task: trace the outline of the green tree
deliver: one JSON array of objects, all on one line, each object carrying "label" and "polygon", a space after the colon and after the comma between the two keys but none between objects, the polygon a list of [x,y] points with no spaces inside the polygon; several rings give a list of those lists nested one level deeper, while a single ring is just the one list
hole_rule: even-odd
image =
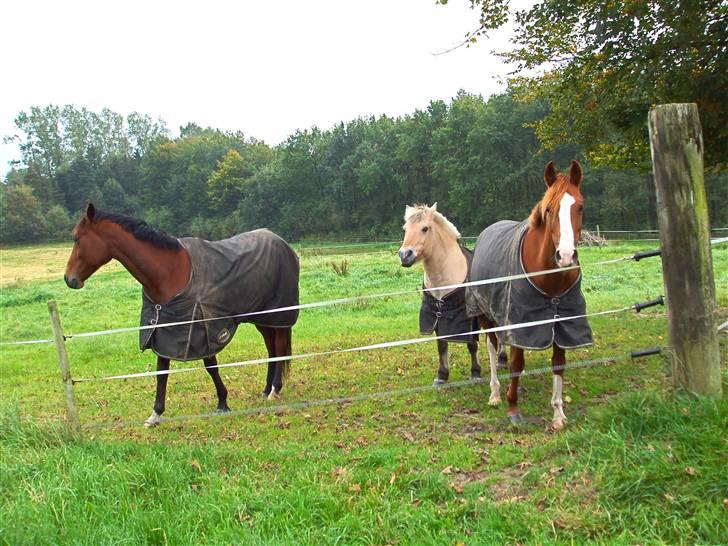
[{"label": "green tree", "polygon": [[[542,0],[530,8],[513,12],[516,26],[513,49],[503,54],[504,59],[514,66],[514,80],[522,98],[545,100],[550,106],[549,112],[535,124],[538,137],[548,149],[565,142],[574,142],[583,147],[590,158],[605,166],[649,168],[649,147],[646,123],[647,112],[653,104],[677,102],[696,102],[699,107],[706,145],[705,160],[707,167],[728,168],[728,94],[728,4],[722,0],[685,0],[678,2],[655,0],[627,0],[603,1]],[[481,13],[479,27],[466,36],[465,43],[471,44],[491,29],[502,26],[510,0],[470,0],[470,5]],[[534,71],[542,75],[531,76]]]},{"label": "green tree", "polygon": [[3,187],[1,192],[3,196],[0,200],[0,233],[3,243],[28,242],[40,241],[47,233],[47,224],[42,214],[40,201],[34,196],[32,187],[21,184]]}]

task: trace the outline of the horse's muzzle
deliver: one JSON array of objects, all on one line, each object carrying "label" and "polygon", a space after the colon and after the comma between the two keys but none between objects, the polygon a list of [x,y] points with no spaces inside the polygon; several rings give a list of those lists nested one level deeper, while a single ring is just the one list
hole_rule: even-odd
[{"label": "horse's muzzle", "polygon": [[555,263],[559,267],[569,267],[578,264],[578,253],[576,249],[568,256],[562,256],[562,254],[558,249],[556,252],[554,258]]},{"label": "horse's muzzle", "polygon": [[400,259],[402,267],[408,267],[412,266],[415,262],[416,258],[416,254],[412,248],[402,248],[398,251],[398,255]]},{"label": "horse's muzzle", "polygon": [[76,277],[69,277],[68,275],[64,275],[64,280],[69,288],[75,289],[79,289],[83,287],[83,282],[81,281]]}]

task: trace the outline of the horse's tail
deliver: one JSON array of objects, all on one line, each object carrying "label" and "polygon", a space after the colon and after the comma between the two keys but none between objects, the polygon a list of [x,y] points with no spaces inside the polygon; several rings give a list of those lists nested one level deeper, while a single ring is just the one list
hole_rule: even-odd
[{"label": "horse's tail", "polygon": [[[292,327],[288,327],[286,335],[286,353],[288,356],[292,355]],[[287,360],[282,362],[282,377],[284,381],[287,381],[289,377],[291,369],[291,360]]]}]

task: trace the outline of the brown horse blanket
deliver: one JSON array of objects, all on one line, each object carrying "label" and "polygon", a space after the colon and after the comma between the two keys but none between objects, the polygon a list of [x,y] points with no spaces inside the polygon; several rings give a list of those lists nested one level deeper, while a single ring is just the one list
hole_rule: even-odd
[{"label": "brown horse blanket", "polygon": [[[423,292],[423,295],[419,318],[420,324],[420,334],[429,335],[434,331],[437,336],[442,336],[474,331],[478,329],[478,322],[476,318],[469,317],[466,313],[465,287],[461,287],[454,290],[441,299],[437,299],[431,292]],[[478,342],[478,334],[472,334],[446,338],[444,341],[451,342]],[[466,248],[460,247],[466,258],[469,271],[472,258],[472,252]]]},{"label": "brown horse blanket", "polygon": [[[267,229],[260,229],[215,242],[194,238],[181,238],[180,242],[189,253],[192,267],[191,277],[185,289],[165,304],[160,305],[153,302],[142,292],[143,302],[140,322],[142,326],[229,316],[298,305],[299,260],[292,248],[282,239]],[[299,312],[295,310],[258,314],[246,317],[226,318],[168,327],[140,330],[140,350],[152,349],[157,355],[175,360],[185,361],[211,357],[223,349],[232,338],[239,322],[249,322],[257,325],[275,327],[290,327],[296,323]]]},{"label": "brown horse blanket", "polygon": [[[466,288],[466,304],[468,317],[483,315],[500,326],[585,314],[586,304],[580,287],[581,273],[576,282],[558,297],[551,297],[543,292],[528,278]],[[523,240],[528,228],[528,222],[500,221],[488,227],[481,233],[476,242],[470,276],[471,281],[482,280],[525,273],[521,256]],[[554,343],[565,350],[593,344],[591,329],[586,317],[536,326],[497,332],[500,343],[526,349],[547,349]]]}]

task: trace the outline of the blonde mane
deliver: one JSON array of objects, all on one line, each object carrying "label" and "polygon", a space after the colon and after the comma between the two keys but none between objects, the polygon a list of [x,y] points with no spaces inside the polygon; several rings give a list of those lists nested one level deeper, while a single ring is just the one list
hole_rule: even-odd
[{"label": "blonde mane", "polygon": [[422,221],[431,218],[435,224],[439,226],[457,240],[460,240],[461,234],[452,222],[449,221],[444,215],[437,211],[437,203],[434,203],[431,208],[423,204],[417,204],[413,206],[407,206],[405,212],[403,229],[407,229],[407,224]]}]

